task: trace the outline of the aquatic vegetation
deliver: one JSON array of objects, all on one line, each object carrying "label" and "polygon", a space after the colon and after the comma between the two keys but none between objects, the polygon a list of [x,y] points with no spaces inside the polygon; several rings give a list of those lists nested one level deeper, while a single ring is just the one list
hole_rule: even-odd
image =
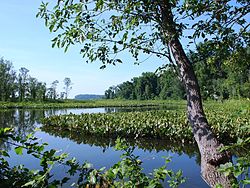
[{"label": "aquatic vegetation", "polygon": [[[100,113],[96,114],[85,114],[77,115],[73,114],[47,117],[43,121],[44,126],[47,129],[66,130],[71,131],[80,131],[86,134],[107,137],[115,137],[119,136],[124,137],[141,137],[166,138],[170,140],[176,140],[186,142],[193,142],[193,136],[191,128],[187,120],[185,111],[179,110],[151,110],[153,111],[137,112],[128,112],[108,113],[104,114]],[[237,138],[245,138],[249,137],[250,123],[250,114],[249,110],[237,114],[233,111],[227,111],[226,113],[222,111],[208,110],[208,108],[206,113],[210,124],[217,137],[224,142],[228,142],[237,140]]]},{"label": "aquatic vegetation", "polygon": [[[186,142],[193,142],[193,138],[191,129],[186,119],[186,115],[183,108],[179,108],[175,110],[156,110],[137,112],[139,111],[98,114],[86,114],[76,115],[72,114],[59,116],[52,116],[43,120],[44,125],[42,129],[58,136],[76,138],[74,140],[80,143],[92,143],[92,144],[105,147],[105,142],[100,138],[109,139],[114,138],[112,142],[112,147],[114,144],[114,139],[119,136],[124,137],[129,137],[129,139],[138,141],[134,144],[129,142],[130,147],[144,147],[154,149],[150,144],[145,146],[141,142],[146,139],[158,140],[158,138],[164,138],[167,143],[180,143],[179,146],[184,147]],[[249,102],[235,101],[229,101],[224,103],[212,102],[210,101],[205,104],[206,108],[205,110],[209,121],[216,135],[225,143],[235,142],[240,139],[249,141],[250,119],[250,106]],[[48,175],[51,171],[50,167],[65,159],[65,155],[60,156],[54,149],[45,152],[46,144],[42,145],[34,144],[37,140],[32,141],[33,137],[29,135],[30,138],[23,142],[21,138],[17,142],[21,145],[15,146],[15,152],[20,155],[26,150],[35,157],[39,157],[44,161],[41,164],[44,169],[39,171],[33,171],[21,166],[13,168],[6,163],[9,158],[8,153],[2,149],[0,152],[0,159],[2,174],[5,173],[5,177],[8,176],[10,181],[3,182],[9,184],[13,184],[12,180],[22,184],[15,185],[22,185],[29,182],[32,187],[34,182],[38,182],[39,186],[47,182]],[[63,162],[68,164],[70,172],[78,173],[78,169],[75,169],[76,166],[85,170],[83,174],[84,178],[82,183],[94,185],[99,185],[104,179],[119,187],[124,182],[129,184],[134,183],[135,178],[131,170],[139,170],[134,174],[140,176],[141,183],[158,183],[163,181],[156,179],[152,176],[145,175],[141,171],[140,163],[135,164],[136,160],[131,161],[126,155],[121,161],[108,170],[102,169],[92,169],[87,162],[81,166],[74,160],[66,160]],[[234,163],[229,163],[221,167],[221,171],[227,174],[232,173],[237,177],[244,175],[244,178],[237,183],[249,185],[248,173],[249,169],[249,155],[236,155],[240,158]],[[158,171],[163,175],[171,174],[171,171],[162,168],[154,173],[156,178],[163,177],[158,175]],[[49,181],[50,184],[56,185],[68,183],[68,176],[63,179],[56,181]],[[174,174],[175,179],[173,183],[179,183],[183,181],[178,174]],[[3,141],[7,138],[4,131],[0,132],[0,136]],[[73,137],[76,132],[82,139]],[[120,182],[115,182],[117,178],[122,178]],[[128,173],[124,173],[123,169],[128,169]],[[25,142],[29,143],[26,146],[21,144]],[[124,181],[131,177],[130,182]],[[19,136],[11,135],[14,138]],[[235,148],[240,148],[238,144]],[[35,155],[37,151],[40,155]],[[175,150],[179,150],[178,146]],[[167,180],[171,181],[171,178]]]},{"label": "aquatic vegetation", "polygon": [[57,116],[52,116],[43,120],[44,126],[48,127],[48,126],[52,129],[57,129],[74,131],[75,130],[84,132],[87,134],[97,135],[109,137],[115,137],[119,136],[124,137],[155,137],[160,138],[167,137],[173,139],[188,139],[192,138],[192,132],[190,126],[187,125],[185,113],[179,113],[179,114],[174,111],[148,111],[146,112],[130,112],[108,113],[104,114],[100,113],[96,114],[87,114],[75,115],[73,114]]}]

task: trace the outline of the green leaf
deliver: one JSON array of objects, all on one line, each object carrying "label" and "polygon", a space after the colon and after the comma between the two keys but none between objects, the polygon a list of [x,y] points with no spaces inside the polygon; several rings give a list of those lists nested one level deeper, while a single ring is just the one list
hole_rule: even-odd
[{"label": "green leaf", "polygon": [[22,155],[23,153],[23,147],[21,146],[17,147],[16,146],[15,151],[17,155]]},{"label": "green leaf", "polygon": [[48,187],[49,188],[57,188],[57,186],[55,185],[50,184]]},{"label": "green leaf", "polygon": [[122,63],[122,60],[120,59],[116,59],[116,62],[121,63]]},{"label": "green leaf", "polygon": [[99,68],[101,69],[105,69],[106,67],[106,65],[103,65]]},{"label": "green leaf", "polygon": [[33,181],[28,182],[25,184],[20,187],[24,187],[33,186],[36,182],[36,180],[31,180]]},{"label": "green leaf", "polygon": [[218,184],[217,183],[216,188],[222,188],[224,187],[220,184]]},{"label": "green leaf", "polygon": [[0,155],[4,156],[5,157],[10,157],[8,153],[6,151],[2,150],[0,150]]},{"label": "green leaf", "polygon": [[62,184],[66,183],[70,178],[66,177],[64,177],[61,182],[62,182]]},{"label": "green leaf", "polygon": [[99,171],[103,171],[107,168],[105,167],[103,167],[99,169]]},{"label": "green leaf", "polygon": [[92,166],[92,164],[90,163],[85,163],[84,166],[84,168],[90,169]]},{"label": "green leaf", "polygon": [[51,24],[49,27],[50,32],[52,32],[54,27],[54,24]]},{"label": "green leaf", "polygon": [[250,179],[244,179],[246,180],[242,180],[242,183],[245,185],[249,185],[250,183]]},{"label": "green leaf", "polygon": [[38,147],[37,151],[40,152],[42,152],[44,150],[44,146],[39,146],[41,147]]}]

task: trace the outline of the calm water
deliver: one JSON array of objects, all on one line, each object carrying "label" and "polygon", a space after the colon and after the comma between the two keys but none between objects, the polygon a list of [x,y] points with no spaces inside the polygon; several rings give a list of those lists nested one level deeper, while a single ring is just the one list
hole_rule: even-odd
[{"label": "calm water", "polygon": [[[185,177],[187,178],[185,183],[180,187],[203,188],[208,187],[201,178],[200,173],[200,168],[199,163],[200,159],[198,150],[196,146],[170,143],[169,141],[152,139],[154,140],[141,139],[133,140],[131,139],[126,141],[131,145],[135,145],[136,147],[134,154],[139,155],[141,160],[143,161],[143,168],[146,173],[152,172],[153,169],[164,165],[164,161],[163,156],[170,156],[173,160],[168,164],[168,168],[176,171],[180,169],[182,170]],[[43,130],[35,132],[35,137],[42,138],[42,142],[45,142],[49,143],[49,148],[54,148],[63,152],[69,153],[71,157],[76,157],[78,161],[82,162],[87,161],[93,164],[95,168],[105,167],[109,167],[119,160],[122,152],[113,150],[114,140],[110,139],[102,139],[79,134],[70,134],[63,132],[47,132]],[[73,114],[90,113],[100,113],[124,111],[151,110],[144,108],[88,108],[84,109],[78,109],[34,110],[23,110],[19,109],[11,110],[0,110],[0,126],[5,127],[13,127],[17,135],[24,136],[35,131],[35,129],[42,127],[41,118],[53,115],[75,113]],[[1,143],[0,147],[10,151],[11,159],[10,164],[14,165],[21,164],[33,169],[39,168],[39,162],[31,156],[26,155],[24,151],[24,156],[17,156],[10,145]],[[55,173],[54,177],[58,178],[62,177],[64,168],[63,166],[56,166],[53,171]]]}]

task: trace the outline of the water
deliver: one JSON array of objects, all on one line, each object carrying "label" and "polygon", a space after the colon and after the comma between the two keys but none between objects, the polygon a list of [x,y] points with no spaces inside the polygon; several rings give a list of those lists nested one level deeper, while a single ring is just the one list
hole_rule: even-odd
[{"label": "water", "polygon": [[[197,147],[193,145],[186,145],[178,143],[171,143],[165,140],[150,139],[136,139],[138,140],[129,139],[127,141],[129,145],[135,146],[134,154],[139,156],[143,163],[143,168],[146,173],[152,172],[153,169],[163,166],[165,160],[163,156],[171,157],[172,161],[168,164],[168,168],[176,171],[180,169],[183,171],[183,175],[187,178],[186,182],[180,187],[204,188],[208,187],[202,179],[200,175],[200,157]],[[46,142],[49,143],[48,148],[53,148],[70,154],[71,157],[76,157],[78,161],[82,162],[87,161],[94,164],[94,168],[100,168],[104,166],[108,168],[110,167],[120,159],[121,151],[114,151],[113,147],[115,142],[113,139],[92,137],[80,133],[72,134],[66,132],[50,131],[41,130],[35,132],[35,137],[42,138],[42,142]],[[42,127],[41,118],[42,118],[52,115],[67,114],[72,113],[76,114],[87,113],[102,113],[124,111],[151,110],[144,108],[87,108],[83,109],[55,109],[43,110],[39,109],[25,110],[18,109],[6,110],[0,110],[0,126],[5,127],[13,127],[17,135],[24,137],[30,133],[33,133],[36,128]],[[10,151],[9,152],[11,159],[10,164],[13,165],[23,164],[27,167],[34,169],[39,168],[39,161],[26,153],[22,156],[17,156],[13,150],[12,146],[3,142],[0,147]],[[55,173],[54,177],[58,178],[62,177],[65,167],[61,166],[56,166],[53,171]]]}]

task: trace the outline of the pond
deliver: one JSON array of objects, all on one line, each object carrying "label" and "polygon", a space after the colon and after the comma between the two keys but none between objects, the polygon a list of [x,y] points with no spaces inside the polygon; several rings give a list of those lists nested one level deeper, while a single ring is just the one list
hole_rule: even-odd
[{"label": "pond", "polygon": [[[73,134],[55,131],[54,132],[43,130],[35,131],[36,128],[42,128],[41,119],[53,115],[75,113],[73,114],[89,113],[103,113],[123,111],[151,110],[146,108],[86,108],[84,109],[49,109],[45,110],[37,109],[22,109],[0,110],[0,127],[13,127],[17,135],[24,136],[34,132],[35,132],[35,136],[42,139],[42,142],[46,142],[49,144],[48,148],[53,148],[70,154],[70,157],[76,157],[78,161],[82,162],[87,161],[93,164],[93,168],[110,167],[120,159],[121,151],[114,151],[113,147],[115,142],[114,139],[93,137],[79,133]],[[147,139],[129,139],[127,141],[129,145],[134,145],[135,149],[134,154],[139,156],[143,163],[143,168],[146,173],[152,172],[153,169],[163,166],[165,160],[162,156],[171,157],[172,161],[168,164],[168,168],[176,171],[180,169],[183,171],[183,174],[186,178],[186,182],[180,187],[204,188],[208,187],[201,177],[200,172],[200,158],[198,148],[194,145],[186,145],[182,143],[171,143],[167,140]],[[31,156],[25,154],[22,156],[17,156],[13,150],[12,146],[6,143],[0,143],[2,148],[8,150],[11,157],[10,165],[14,165],[23,164],[27,167],[34,169],[39,168],[39,162]],[[63,176],[64,167],[58,166],[53,169],[55,179]]]}]

